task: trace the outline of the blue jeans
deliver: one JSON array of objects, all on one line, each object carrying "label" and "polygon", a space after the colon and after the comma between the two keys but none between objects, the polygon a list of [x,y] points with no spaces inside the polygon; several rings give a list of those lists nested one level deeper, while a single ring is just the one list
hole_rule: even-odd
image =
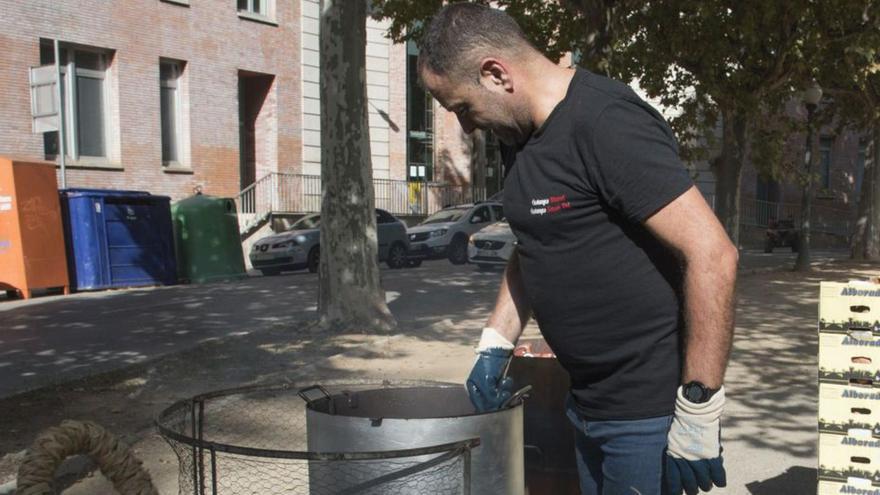
[{"label": "blue jeans", "polygon": [[663,476],[668,433],[672,419],[672,415],[638,420],[593,420],[585,418],[576,410],[570,395],[566,407],[566,412],[576,431],[576,455],[582,495],[659,495],[663,493]]}]

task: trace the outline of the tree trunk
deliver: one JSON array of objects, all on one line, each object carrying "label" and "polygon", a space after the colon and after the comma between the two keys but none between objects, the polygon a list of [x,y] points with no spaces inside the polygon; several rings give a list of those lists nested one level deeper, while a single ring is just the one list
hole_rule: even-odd
[{"label": "tree trunk", "polygon": [[715,210],[718,217],[735,246],[739,246],[741,180],[746,144],[746,124],[744,119],[736,112],[732,110],[722,110],[723,125],[721,154],[713,163],[713,167],[716,178],[715,191]]},{"label": "tree trunk", "polygon": [[377,255],[378,250],[367,113],[365,57],[366,37],[366,1],[323,0],[320,31],[321,169],[323,196],[321,213],[319,278],[320,282],[318,306],[321,328],[363,331],[389,331],[397,325],[386,304],[384,291],[381,287]]},{"label": "tree trunk", "polygon": [[880,260],[880,120],[873,125],[871,139],[866,150],[864,175],[861,186],[857,217],[852,240],[852,258],[858,260]]},{"label": "tree trunk", "polygon": [[800,231],[797,237],[798,254],[795,262],[794,271],[807,272],[811,270],[811,252],[810,248],[811,240],[812,201],[813,191],[813,176],[815,168],[815,150],[813,133],[813,116],[815,109],[813,105],[808,105],[808,124],[806,142],[804,184],[802,191]]}]

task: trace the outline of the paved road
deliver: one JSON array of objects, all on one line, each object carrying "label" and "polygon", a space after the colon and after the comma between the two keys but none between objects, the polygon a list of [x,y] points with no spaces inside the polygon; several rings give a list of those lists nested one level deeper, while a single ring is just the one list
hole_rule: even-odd
[{"label": "paved road", "polygon": [[[245,333],[271,325],[293,325],[314,316],[316,308],[316,275],[298,271],[276,277],[253,276],[240,282],[84,293],[68,296],[45,296],[26,301],[0,300],[0,397],[138,363],[195,346],[210,340]],[[415,328],[428,325],[454,314],[463,314],[478,318],[488,313],[501,272],[479,272],[471,266],[454,266],[443,260],[427,262],[417,269],[394,270],[382,269],[383,281],[391,308],[399,320]],[[745,251],[740,258],[743,271],[783,269],[793,265],[794,254],[782,251],[767,255],[758,251]],[[431,295],[437,285],[462,287],[461,297],[439,299]],[[818,262],[847,255],[842,251],[817,251],[813,257]]]},{"label": "paved road", "polygon": [[[45,296],[26,301],[0,300],[0,397],[123,367],[189,348],[214,339],[243,334],[272,325],[296,325],[315,316],[317,296],[317,276],[306,272],[295,272],[273,277],[254,276],[238,282],[82,293],[69,296]],[[450,312],[486,313],[502,272],[478,272],[473,266],[454,266],[446,261],[432,261],[414,269],[394,270],[382,269],[383,282],[390,307],[399,320],[417,328],[447,318]],[[463,286],[461,299],[439,301],[431,295],[437,284]]]},{"label": "paved road", "polygon": [[[68,297],[52,297],[25,302],[8,302],[0,305],[0,320],[4,329],[0,333],[0,397],[46,385],[114,369],[191,347],[207,340],[244,332],[257,326],[289,320],[314,305],[314,276],[292,275],[278,278],[251,278],[234,283],[86,293]],[[278,304],[283,296],[286,304]]]}]

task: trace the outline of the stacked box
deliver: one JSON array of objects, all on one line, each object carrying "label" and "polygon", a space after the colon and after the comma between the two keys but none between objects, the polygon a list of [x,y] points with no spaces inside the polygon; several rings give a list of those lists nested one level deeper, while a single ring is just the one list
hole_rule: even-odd
[{"label": "stacked box", "polygon": [[819,412],[818,418],[819,446],[818,495],[843,494],[880,495],[880,285],[870,282],[855,281],[847,283],[821,283],[819,313]]}]

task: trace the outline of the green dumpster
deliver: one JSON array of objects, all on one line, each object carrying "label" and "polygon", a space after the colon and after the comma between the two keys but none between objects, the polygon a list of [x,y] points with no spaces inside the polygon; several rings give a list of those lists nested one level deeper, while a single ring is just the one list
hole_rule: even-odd
[{"label": "green dumpster", "polygon": [[179,278],[181,282],[202,283],[243,278],[246,274],[235,204],[231,198],[218,198],[199,194],[173,204],[172,211]]}]

